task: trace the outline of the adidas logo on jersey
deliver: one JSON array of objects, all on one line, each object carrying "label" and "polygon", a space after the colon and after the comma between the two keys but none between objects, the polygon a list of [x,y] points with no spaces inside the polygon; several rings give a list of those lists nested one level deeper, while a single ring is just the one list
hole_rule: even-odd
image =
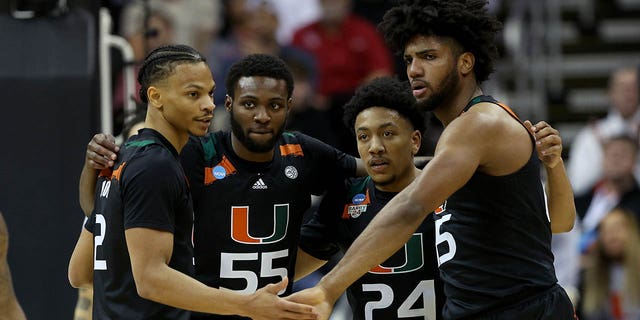
[{"label": "adidas logo on jersey", "polygon": [[267,186],[261,178],[259,180],[255,182],[252,188],[253,189],[261,189],[261,190],[269,188]]}]

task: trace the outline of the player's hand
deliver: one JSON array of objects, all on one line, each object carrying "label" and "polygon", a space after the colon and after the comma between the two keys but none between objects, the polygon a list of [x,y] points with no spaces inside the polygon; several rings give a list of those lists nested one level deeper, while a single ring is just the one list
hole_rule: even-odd
[{"label": "player's hand", "polygon": [[553,168],[562,161],[561,152],[562,154],[562,140],[558,131],[542,120],[534,125],[528,120],[523,123],[531,131],[535,138],[536,142],[536,147],[539,159],[549,168]]},{"label": "player's hand", "polygon": [[306,289],[295,293],[285,298],[290,301],[301,303],[308,305],[314,306],[319,315],[318,320],[327,320],[332,312],[335,301],[331,301],[328,297],[327,293],[320,287],[317,286],[312,288]]},{"label": "player's hand", "polygon": [[286,300],[282,298],[278,297],[278,293],[285,290],[289,280],[285,277],[283,280],[275,284],[270,284],[256,291],[252,296],[249,302],[246,306],[247,316],[255,320],[274,320],[279,319],[284,320],[303,319],[318,320],[318,315],[314,307],[304,304]]},{"label": "player's hand", "polygon": [[85,166],[93,169],[100,170],[111,167],[113,166],[116,159],[119,148],[115,143],[115,138],[111,135],[103,134],[102,133],[94,135],[94,136],[87,146],[85,161]]}]

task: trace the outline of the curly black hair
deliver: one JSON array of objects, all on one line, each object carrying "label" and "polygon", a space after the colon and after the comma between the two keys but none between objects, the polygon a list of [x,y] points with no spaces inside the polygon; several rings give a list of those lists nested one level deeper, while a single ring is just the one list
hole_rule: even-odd
[{"label": "curly black hair", "polygon": [[343,119],[347,127],[353,131],[357,115],[364,110],[373,107],[382,107],[394,110],[411,123],[414,129],[423,133],[426,128],[425,115],[416,108],[416,101],[411,92],[408,82],[399,80],[391,77],[379,77],[359,87],[352,98],[344,107],[344,115]]},{"label": "curly black hair", "polygon": [[138,81],[141,86],[139,91],[140,99],[143,103],[148,103],[147,90],[152,84],[165,79],[172,74],[176,66],[183,63],[193,63],[206,62],[206,59],[194,48],[184,45],[169,45],[159,47],[148,54],[138,72]]},{"label": "curly black hair", "polygon": [[249,77],[260,76],[272,78],[285,81],[287,88],[287,98],[291,98],[294,87],[294,82],[293,77],[289,69],[283,60],[274,56],[263,54],[252,54],[245,57],[232,65],[225,79],[225,85],[227,90],[227,94],[233,98],[236,85],[240,78],[245,77]]},{"label": "curly black hair", "polygon": [[490,74],[494,71],[494,63],[498,56],[498,51],[495,42],[496,33],[502,28],[502,24],[493,16],[489,14],[486,8],[487,0],[401,0],[399,5],[389,10],[384,16],[383,20],[378,27],[384,35],[386,41],[393,50],[402,53],[408,42],[416,35],[446,37],[455,39],[465,52],[471,52],[475,58],[474,72],[478,83],[488,80]]}]

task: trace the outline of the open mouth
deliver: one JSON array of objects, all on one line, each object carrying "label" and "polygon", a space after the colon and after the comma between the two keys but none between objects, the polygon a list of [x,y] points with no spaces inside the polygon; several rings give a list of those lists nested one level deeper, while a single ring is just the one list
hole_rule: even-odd
[{"label": "open mouth", "polygon": [[416,97],[420,96],[426,92],[427,88],[427,87],[423,82],[419,81],[411,82],[412,92],[415,98]]}]

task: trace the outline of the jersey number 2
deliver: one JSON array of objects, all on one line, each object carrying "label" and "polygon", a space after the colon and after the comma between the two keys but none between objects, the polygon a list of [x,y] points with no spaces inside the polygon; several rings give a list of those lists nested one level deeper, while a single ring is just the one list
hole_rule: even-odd
[{"label": "jersey number 2", "polygon": [[102,260],[97,258],[97,250],[99,246],[101,246],[104,240],[106,232],[106,226],[107,228],[105,217],[101,214],[96,214],[95,226],[100,225],[100,235],[96,236],[94,234],[94,270],[107,270],[106,260]]}]

